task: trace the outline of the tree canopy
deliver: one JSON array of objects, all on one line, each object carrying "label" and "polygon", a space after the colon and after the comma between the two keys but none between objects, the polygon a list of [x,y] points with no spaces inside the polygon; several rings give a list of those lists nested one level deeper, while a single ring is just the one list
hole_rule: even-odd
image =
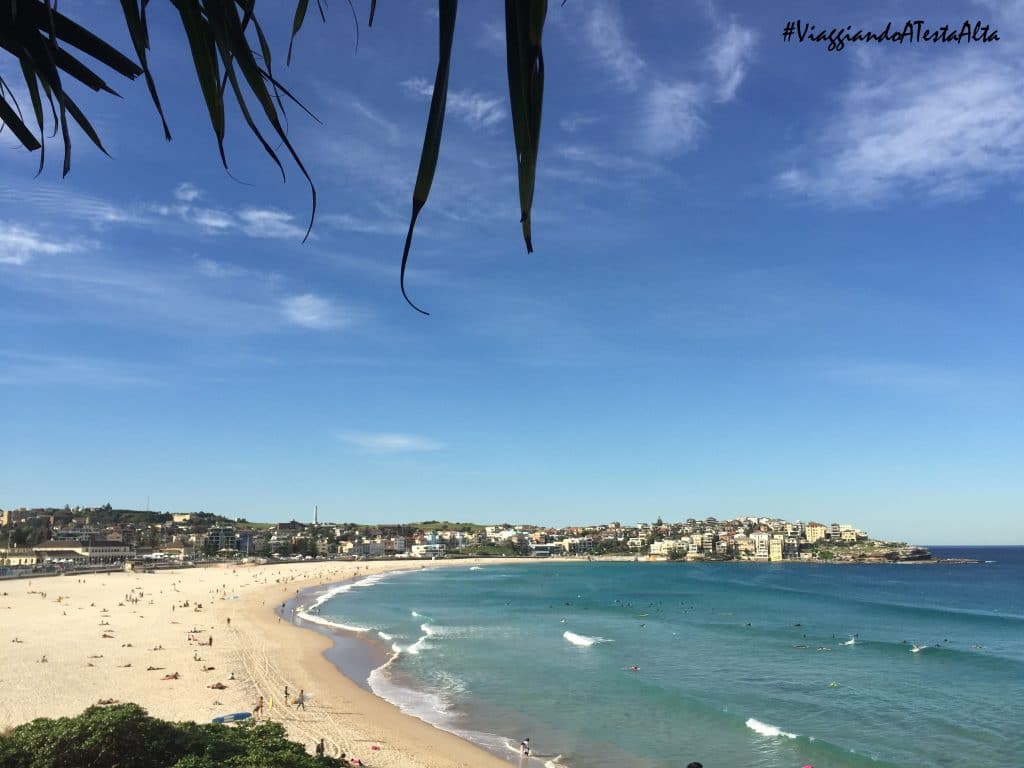
[{"label": "tree canopy", "polygon": [[137,704],[119,704],[110,706],[92,706],[74,718],[41,718],[19,726],[0,736],[0,766],[24,768],[111,768],[270,768],[339,768],[344,764],[335,758],[310,756],[301,744],[286,739],[284,727],[280,723],[244,721],[234,726],[188,722],[174,723],[151,717]]},{"label": "tree canopy", "polygon": [[[63,147],[63,175],[71,168],[70,120],[75,123],[98,149],[106,154],[101,138],[73,97],[73,82],[98,92],[120,95],[95,71],[101,65],[129,81],[143,75],[167,140],[172,136],[147,55],[151,43],[146,11],[151,0],[120,0],[125,26],[134,49],[134,60],[88,29],[57,10],[55,0],[5,0],[0,3],[0,47],[18,60],[32,108],[27,116],[8,83],[0,75],[0,131],[6,126],[26,150],[39,153],[39,171],[45,166],[47,121]],[[284,176],[280,152],[290,157],[310,186],[311,211],[306,238],[312,229],[318,203],[314,179],[288,136],[285,103],[289,102],[316,119],[273,72],[274,56],[256,11],[256,0],[167,0],[178,13],[186,37],[223,166],[228,169],[225,141],[227,117],[226,104],[233,99],[249,129]],[[545,70],[541,42],[548,0],[505,0],[506,65],[518,176],[522,232],[528,253],[533,251],[531,215],[538,153]],[[438,161],[446,108],[451,54],[454,39],[458,0],[438,0],[439,54],[417,177],[413,189],[411,214],[400,269],[400,287],[405,300],[418,311],[428,315],[411,301],[405,289],[405,277],[416,221],[429,196]],[[286,59],[290,63],[296,38],[309,11],[309,0],[297,0]],[[366,25],[372,25],[377,2],[370,0]],[[319,15],[325,20],[325,0],[317,0]],[[354,0],[348,0],[359,29]]]}]

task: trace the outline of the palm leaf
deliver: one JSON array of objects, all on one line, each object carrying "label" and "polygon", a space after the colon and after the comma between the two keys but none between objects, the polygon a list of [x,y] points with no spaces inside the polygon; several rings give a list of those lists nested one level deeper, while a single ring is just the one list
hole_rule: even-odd
[{"label": "palm leaf", "polygon": [[424,314],[429,314],[414,304],[405,290],[404,281],[416,220],[429,195],[438,160],[446,107],[450,62],[457,8],[457,0],[439,0],[439,58],[418,172],[413,194],[411,217],[401,263],[400,278],[400,287],[404,298],[413,308]]},{"label": "palm leaf", "polygon": [[547,9],[547,0],[505,0],[507,63],[510,103],[516,152],[523,238],[529,253],[533,251],[530,215],[533,201],[540,133],[544,80],[544,70],[541,40]]},{"label": "palm leaf", "polygon": [[30,151],[40,148],[40,143],[18,114],[18,110],[13,107],[0,92],[0,123],[8,127],[23,146]]},{"label": "palm leaf", "polygon": [[140,63],[150,95],[160,117],[165,138],[168,142],[172,138],[147,59],[147,52],[149,48],[149,42],[148,27],[146,22],[145,9],[148,0],[142,0],[141,5],[136,5],[135,0],[121,0],[122,9],[128,31]]}]

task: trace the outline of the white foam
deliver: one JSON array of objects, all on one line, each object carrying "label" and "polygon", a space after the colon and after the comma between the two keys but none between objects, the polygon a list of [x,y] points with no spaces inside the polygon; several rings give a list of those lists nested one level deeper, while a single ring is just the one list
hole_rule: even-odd
[{"label": "white foam", "polygon": [[401,711],[439,727],[450,725],[451,715],[446,701],[441,695],[426,691],[421,691],[396,685],[386,672],[387,664],[372,671],[369,676],[368,683],[374,694],[398,706]]},{"label": "white foam", "polygon": [[770,737],[783,737],[791,739],[797,738],[797,734],[790,733],[786,732],[775,726],[761,722],[753,718],[749,718],[745,723],[747,727],[763,736]]},{"label": "white foam", "polygon": [[842,642],[841,645],[848,646],[855,645],[856,643],[856,639],[852,637],[846,641]]},{"label": "white foam", "polygon": [[604,643],[613,642],[612,640],[601,637],[593,637],[577,634],[566,630],[563,634],[564,639],[575,645],[583,647],[589,647],[597,643]]},{"label": "white foam", "polygon": [[305,611],[299,611],[298,616],[304,620],[326,626],[356,633],[362,633],[371,631],[371,628],[361,627],[353,625],[349,625],[339,622],[332,621],[317,614],[311,614]]},{"label": "white foam", "polygon": [[482,567],[478,566],[473,566],[468,570],[473,571],[483,570],[482,569]]},{"label": "white foam", "polygon": [[382,631],[378,631],[377,635],[384,640],[389,641],[393,639],[393,635],[391,635]]}]

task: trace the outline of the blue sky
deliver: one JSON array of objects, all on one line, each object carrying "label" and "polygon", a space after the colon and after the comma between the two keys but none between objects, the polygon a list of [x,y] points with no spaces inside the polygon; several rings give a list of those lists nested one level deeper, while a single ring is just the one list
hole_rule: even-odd
[{"label": "blue sky", "polygon": [[[0,143],[0,507],[103,503],[179,511],[200,509],[257,520],[307,518],[315,503],[328,520],[391,521],[435,518],[563,524],[756,514],[853,523],[878,536],[928,543],[1024,542],[1024,270],[1020,262],[1024,168],[1024,6],[1020,3],[878,3],[845,10],[812,2],[552,2],[545,34],[547,86],[530,256],[521,241],[499,3],[463,3],[458,20],[446,128],[434,189],[416,234],[406,288],[430,318],[411,311],[398,291],[398,269],[437,53],[433,3],[380,2],[373,29],[362,28],[358,52],[348,7],[332,3],[326,27],[310,18],[289,69],[282,67],[291,17],[263,3],[282,78],[324,123],[290,112],[290,133],[318,184],[320,206],[311,240],[301,243],[309,212],[309,191],[294,165],[284,185],[236,114],[229,117],[227,152],[234,181],[221,168],[182,38],[161,4],[154,4],[152,64],[175,140],[165,143],[143,81],[115,84],[125,100],[83,97],[113,160],[75,134],[72,173],[62,181],[55,142],[45,172],[4,133]],[[993,23],[1002,40],[988,45],[852,45],[840,53],[781,39],[786,20],[875,29],[912,18],[959,25],[965,17]],[[123,50],[130,50],[111,1],[64,7],[72,17],[96,19]],[[16,84],[10,61],[0,60],[0,73]]]}]

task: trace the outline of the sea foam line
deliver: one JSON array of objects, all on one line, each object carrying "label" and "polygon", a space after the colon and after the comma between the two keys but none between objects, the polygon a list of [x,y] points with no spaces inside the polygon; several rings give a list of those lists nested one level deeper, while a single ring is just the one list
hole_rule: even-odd
[{"label": "sea foam line", "polygon": [[747,727],[763,736],[770,737],[783,737],[791,739],[797,738],[797,734],[786,732],[775,726],[764,723],[754,718],[748,718],[745,723]]},{"label": "sea foam line", "polygon": [[593,637],[577,634],[566,630],[563,634],[563,638],[573,644],[582,647],[589,647],[597,643],[604,643],[613,642],[613,640],[601,637]]}]

